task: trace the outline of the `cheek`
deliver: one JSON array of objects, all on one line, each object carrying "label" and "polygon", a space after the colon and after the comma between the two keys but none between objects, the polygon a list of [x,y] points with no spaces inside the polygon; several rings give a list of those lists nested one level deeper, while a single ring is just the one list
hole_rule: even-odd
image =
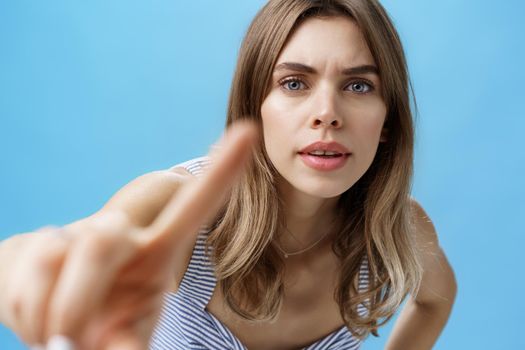
[{"label": "cheek", "polygon": [[375,101],[369,101],[356,106],[353,115],[358,117],[354,119],[354,125],[352,125],[356,130],[358,135],[360,135],[362,139],[367,140],[371,143],[374,143],[378,141],[386,116],[386,107],[383,101],[379,99]]},{"label": "cheek", "polygon": [[368,103],[355,108],[352,114],[357,117],[349,119],[349,127],[351,130],[352,138],[354,142],[353,146],[358,148],[358,156],[367,162],[371,162],[374,156],[378,146],[386,115],[386,107],[382,101],[377,101],[374,103]]},{"label": "cheek", "polygon": [[270,94],[263,103],[261,107],[261,112],[263,128],[263,133],[264,141],[267,152],[270,157],[280,154],[286,153],[288,152],[282,152],[290,148],[291,135],[294,135],[293,126],[291,122],[291,113],[290,111],[277,96]]}]

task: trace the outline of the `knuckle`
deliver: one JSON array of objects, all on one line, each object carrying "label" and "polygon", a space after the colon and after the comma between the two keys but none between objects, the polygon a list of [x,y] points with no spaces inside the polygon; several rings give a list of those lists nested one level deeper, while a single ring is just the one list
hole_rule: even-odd
[{"label": "knuckle", "polygon": [[120,231],[125,231],[131,227],[129,226],[133,226],[128,215],[123,212],[117,212],[113,214],[113,222],[115,226],[115,228],[119,230]]},{"label": "knuckle", "polygon": [[11,292],[6,295],[6,309],[10,319],[14,322],[16,323],[20,318],[21,317],[23,301],[19,294]]},{"label": "knuckle", "polygon": [[30,254],[31,255],[36,253],[40,251],[47,251],[52,249],[54,250],[60,247],[65,245],[66,240],[57,232],[53,231],[48,234],[34,236],[27,244],[26,246]]},{"label": "knuckle", "polygon": [[61,229],[60,228],[60,227],[52,225],[48,225],[41,227],[36,230],[35,232],[42,233],[54,232]]},{"label": "knuckle", "polygon": [[32,258],[34,262],[36,268],[40,271],[50,271],[55,270],[59,267],[65,256],[65,252],[66,250],[60,247],[47,247],[44,249],[36,250]]},{"label": "knuckle", "polygon": [[29,248],[27,256],[28,261],[25,262],[32,264],[32,266],[40,271],[53,270],[59,267],[60,264],[64,258],[67,251],[67,243],[58,237],[46,237],[35,240]]},{"label": "knuckle", "polygon": [[110,233],[124,232],[131,228],[131,222],[127,214],[121,211],[114,211],[105,213],[89,221],[91,227],[98,231],[102,231]]},{"label": "knuckle", "polygon": [[97,232],[88,235],[83,238],[80,243],[84,252],[90,260],[99,261],[104,261],[110,258],[118,247],[119,238],[115,235],[104,233]]}]

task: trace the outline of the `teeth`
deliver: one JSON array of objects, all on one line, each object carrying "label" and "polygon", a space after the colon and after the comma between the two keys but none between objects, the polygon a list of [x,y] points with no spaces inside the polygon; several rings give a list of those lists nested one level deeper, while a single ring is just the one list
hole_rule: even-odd
[{"label": "teeth", "polygon": [[330,151],[328,151],[316,150],[308,153],[311,155],[338,155],[341,153]]}]

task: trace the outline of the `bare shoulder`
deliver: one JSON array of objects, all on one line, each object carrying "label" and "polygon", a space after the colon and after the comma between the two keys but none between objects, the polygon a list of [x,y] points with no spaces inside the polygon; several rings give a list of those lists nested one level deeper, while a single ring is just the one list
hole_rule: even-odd
[{"label": "bare shoulder", "polygon": [[[129,217],[136,225],[144,227],[150,225],[170,200],[185,185],[191,181],[195,180],[195,176],[183,167],[175,167],[170,169],[151,172],[143,175],[135,179],[122,188],[110,199],[99,213],[107,211],[118,210],[125,211]],[[194,236],[188,234],[188,238],[180,241],[177,247],[174,248],[174,276],[173,283],[171,290],[176,291],[189,263],[195,242]]]},{"label": "bare shoulder", "polygon": [[436,244],[438,243],[438,238],[436,230],[434,225],[431,219],[419,202],[415,198],[410,197],[411,218],[416,230],[416,239],[420,240],[424,239],[425,241],[432,242]]},{"label": "bare shoulder", "polygon": [[416,302],[421,304],[432,305],[443,303],[451,304],[454,300],[457,288],[456,282],[453,270],[442,248],[439,243],[438,236],[434,225],[429,216],[416,199],[410,198],[410,204],[415,235],[415,239],[417,246],[417,250],[421,255],[421,259],[423,270],[423,277],[419,291],[415,298]]},{"label": "bare shoulder", "polygon": [[142,175],[131,181],[113,195],[98,213],[103,213],[109,211],[117,210],[126,212],[135,225],[144,227],[150,224],[174,194],[186,183],[195,177],[185,169],[181,167],[177,167],[172,169],[155,171]]}]

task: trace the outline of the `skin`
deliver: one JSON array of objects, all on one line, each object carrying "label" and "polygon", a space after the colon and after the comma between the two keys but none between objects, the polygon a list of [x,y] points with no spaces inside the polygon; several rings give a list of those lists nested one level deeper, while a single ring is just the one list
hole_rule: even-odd
[{"label": "skin", "polygon": [[[323,235],[333,219],[333,210],[340,195],[354,185],[372,163],[380,141],[387,110],[380,92],[380,78],[375,72],[346,75],[344,69],[362,66],[375,66],[375,62],[357,25],[352,21],[343,17],[321,19],[315,18],[306,20],[291,37],[278,58],[272,79],[272,87],[261,108],[265,146],[269,157],[281,176],[277,182],[285,204],[288,229],[303,243],[314,242]],[[330,172],[315,170],[305,165],[297,152],[315,141],[336,141],[349,149],[352,154],[343,167]],[[287,251],[295,251],[303,247],[288,235],[280,238]],[[312,73],[288,64],[296,63],[313,68]]]}]

